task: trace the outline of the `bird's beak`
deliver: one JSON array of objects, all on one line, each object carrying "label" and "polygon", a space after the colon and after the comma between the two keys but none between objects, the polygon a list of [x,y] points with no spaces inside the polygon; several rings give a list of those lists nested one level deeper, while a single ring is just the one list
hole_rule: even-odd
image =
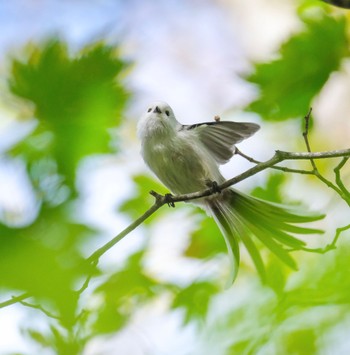
[{"label": "bird's beak", "polygon": [[153,111],[155,113],[161,113],[161,111],[158,106],[156,106]]}]

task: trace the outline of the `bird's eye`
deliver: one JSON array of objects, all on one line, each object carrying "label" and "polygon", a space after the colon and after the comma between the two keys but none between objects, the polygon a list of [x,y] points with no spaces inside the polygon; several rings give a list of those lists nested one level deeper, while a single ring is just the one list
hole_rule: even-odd
[{"label": "bird's eye", "polygon": [[152,108],[150,108],[146,111],[148,112],[151,112]]},{"label": "bird's eye", "polygon": [[168,117],[170,114],[170,113],[167,109],[165,112]]}]

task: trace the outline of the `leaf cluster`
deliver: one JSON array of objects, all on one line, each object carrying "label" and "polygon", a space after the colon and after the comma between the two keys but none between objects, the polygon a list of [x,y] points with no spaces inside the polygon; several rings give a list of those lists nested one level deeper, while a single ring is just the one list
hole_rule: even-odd
[{"label": "leaf cluster", "polygon": [[[146,243],[136,252],[129,256],[122,266],[106,270],[97,268],[97,260],[87,264],[83,251],[89,243],[98,239],[100,233],[85,222],[78,221],[80,189],[77,183],[77,170],[83,159],[113,152],[108,129],[121,125],[129,95],[123,80],[129,66],[116,49],[102,42],[91,45],[73,54],[65,42],[55,39],[39,45],[30,45],[22,58],[12,59],[11,71],[8,83],[12,94],[21,99],[23,107],[30,104],[33,109],[33,130],[23,139],[4,153],[9,160],[19,159],[23,164],[33,190],[38,211],[33,221],[29,225],[14,226],[4,217],[0,225],[0,291],[11,295],[23,292],[31,297],[20,302],[32,312],[41,313],[47,320],[47,328],[41,332],[33,326],[23,326],[23,332],[42,348],[49,348],[59,354],[78,354],[83,352],[87,343],[96,337],[110,335],[127,327],[129,321],[142,309],[166,296],[169,312],[181,313],[184,326],[191,324],[199,325],[197,329],[211,332],[208,341],[226,339],[222,347],[227,354],[252,353],[271,347],[278,353],[312,353],[318,351],[323,338],[336,324],[344,321],[349,311],[347,273],[348,248],[344,246],[332,254],[322,255],[314,254],[310,266],[306,261],[301,264],[302,272],[292,273],[265,246],[264,236],[270,229],[265,223],[259,233],[261,240],[256,243],[252,262],[243,256],[241,277],[251,285],[246,296],[240,303],[237,288],[229,291],[228,311],[223,315],[215,315],[215,304],[222,295],[219,277],[201,275],[198,279],[183,284],[160,281],[145,268],[150,254],[151,243]],[[349,56],[346,18],[322,13],[322,16],[307,17],[302,14],[303,30],[293,36],[282,45],[274,60],[266,63],[255,63],[253,72],[245,79],[258,87],[260,94],[247,108],[267,120],[283,120],[302,117],[334,71],[340,69],[343,61]],[[226,252],[225,244],[213,220],[196,211],[197,227],[190,234],[180,257],[205,266],[208,261],[217,260],[221,270],[225,268],[222,257]],[[119,212],[135,219],[141,215],[151,203],[149,190],[154,189],[162,193],[166,192],[150,176],[138,175],[133,178],[135,193],[121,205]],[[284,188],[288,182],[285,173],[270,175],[263,186],[253,189],[252,195],[264,199],[281,203]],[[144,224],[145,232],[151,231],[163,215],[156,214]],[[278,249],[276,255],[295,266],[289,254],[290,250]],[[346,196],[348,191],[338,172],[338,190]],[[294,239],[288,239],[291,249],[302,249],[304,244]],[[258,273],[264,274],[265,284],[259,282],[254,265],[254,254]],[[212,328],[206,324],[209,313],[216,321]],[[337,236],[347,236],[350,226],[342,228]],[[281,239],[286,238],[283,233],[273,237]],[[264,210],[265,217],[273,212]],[[255,210],[257,222],[260,214]]]}]

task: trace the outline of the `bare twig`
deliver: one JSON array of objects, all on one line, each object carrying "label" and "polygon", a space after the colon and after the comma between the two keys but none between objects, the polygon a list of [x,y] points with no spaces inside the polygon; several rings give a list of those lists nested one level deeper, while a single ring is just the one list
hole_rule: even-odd
[{"label": "bare twig", "polygon": [[[228,180],[217,187],[221,190],[225,189],[243,180],[277,164],[285,160],[301,160],[320,159],[340,157],[350,157],[350,149],[345,150],[341,150],[324,152],[306,153],[296,153],[280,151],[276,151],[274,156],[270,159],[264,162],[262,162],[233,178]],[[110,241],[92,254],[87,260],[89,262],[96,261],[106,252],[154,213],[165,204],[181,202],[193,200],[209,196],[213,194],[213,189],[210,188],[205,190],[187,194],[171,196],[171,202],[169,202],[169,196],[163,196],[152,191],[151,194],[156,197],[154,205],[139,218]]]},{"label": "bare twig", "polygon": [[[120,233],[100,248],[91,254],[86,260],[89,263],[98,263],[100,257],[104,254],[127,235],[141,224],[165,204],[172,206],[176,203],[193,200],[209,196],[215,192],[210,188],[205,190],[187,194],[172,196],[167,195],[163,196],[155,192],[150,193],[156,198],[154,203],[145,213],[132,223]],[[256,165],[242,173],[218,186],[220,190],[225,189],[258,173],[269,168],[274,168],[278,164],[284,161],[291,160],[304,160],[323,159],[338,158],[336,157],[350,158],[350,149],[321,152],[287,152],[277,150],[272,158],[264,162],[260,162],[252,160]],[[0,303],[0,308],[22,301],[32,295],[29,293],[25,293],[19,296],[14,297],[7,301]],[[88,286],[91,277],[88,277],[81,288],[78,293],[83,292]],[[289,172],[297,172],[311,175],[310,171],[301,172],[297,170],[280,167]],[[342,194],[341,190],[336,187],[335,192]]]},{"label": "bare twig", "polygon": [[294,249],[288,249],[288,251],[293,251],[302,250],[308,252],[316,253],[320,254],[324,254],[332,250],[336,249],[336,245],[341,234],[342,233],[345,231],[350,229],[350,224],[347,225],[342,227],[337,228],[333,239],[331,243],[327,244],[324,248],[312,248],[302,247],[298,249],[292,248]]},{"label": "bare twig", "polygon": [[[349,156],[345,155],[340,163],[334,170],[336,177],[337,186],[322,175],[319,171],[313,158],[310,159],[310,162],[313,168],[313,173],[316,177],[330,188],[334,190],[350,207],[350,195],[348,191],[343,184],[340,178],[340,170],[345,164],[349,158]],[[311,153],[311,148],[308,137],[309,131],[309,124],[311,117],[312,108],[311,107],[308,113],[304,118],[305,120],[305,130],[303,134],[304,139],[307,150]]]},{"label": "bare twig", "polygon": [[340,227],[336,229],[336,233],[334,238],[332,242],[327,246],[330,249],[335,249],[337,242],[342,232],[346,231],[346,230],[350,229],[350,224],[347,225],[342,227]]},{"label": "bare twig", "polygon": [[[313,174],[320,180],[330,188],[332,189],[346,201],[343,191],[329,180],[324,177],[319,171],[314,160],[315,159],[310,159],[310,162],[312,166],[313,170]],[[303,133],[303,135],[307,151],[311,153],[311,148],[309,140],[309,124],[311,119],[311,115],[312,109],[311,107],[308,113],[304,118],[305,120],[305,130]]]},{"label": "bare twig", "polygon": [[148,209],[145,213],[132,223],[120,233],[115,237],[93,253],[87,258],[87,262],[92,263],[98,261],[100,257],[110,249],[117,243],[137,227],[167,202],[165,197],[157,193],[158,197],[155,200],[155,202],[152,207]]},{"label": "bare twig", "polygon": [[334,169],[335,177],[336,182],[343,194],[343,198],[350,206],[350,194],[349,190],[345,187],[342,181],[340,174],[340,170],[342,169],[349,159],[349,157],[344,157],[340,162]]},{"label": "bare twig", "polygon": [[260,163],[243,173],[233,178],[226,181],[226,182],[219,186],[219,188],[224,189],[253,175],[268,168],[271,168],[277,164],[283,161],[290,160],[303,160],[320,159],[324,159],[340,157],[350,157],[350,149],[343,149],[345,150],[340,150],[321,152],[288,152],[277,150],[272,158],[267,161]]},{"label": "bare twig", "polygon": [[36,304],[32,304],[22,300],[20,301],[16,301],[18,302],[24,306],[31,308],[37,309],[44,313],[47,316],[54,319],[60,319],[60,316],[55,315],[41,306],[41,305]]},{"label": "bare twig", "polygon": [[[310,107],[308,114],[304,117],[305,123],[305,130],[303,133],[303,135],[306,147],[308,152],[311,152],[311,149],[308,138],[309,130],[309,124],[311,117],[312,108]],[[310,161],[313,168],[315,172],[318,171],[318,170],[315,163],[313,159],[311,157]]]},{"label": "bare twig", "polygon": [[[89,274],[85,280],[83,284],[80,289],[79,289],[75,292],[79,295],[85,291],[88,287],[92,277],[93,277],[93,274]],[[96,266],[98,262],[97,260],[96,260],[91,263],[92,266]]]},{"label": "bare twig", "polygon": [[[314,174],[313,170],[295,169],[290,168],[283,166],[271,166],[272,169],[281,171],[289,173],[294,173],[301,174],[312,175]],[[241,151],[236,147],[235,148],[235,154],[239,155],[248,161],[255,164],[260,164],[261,162],[247,155]]]},{"label": "bare twig", "polygon": [[0,309],[11,305],[22,301],[25,299],[29,298],[31,296],[29,292],[26,292],[18,296],[12,296],[11,299],[8,300],[1,303],[0,304]]}]

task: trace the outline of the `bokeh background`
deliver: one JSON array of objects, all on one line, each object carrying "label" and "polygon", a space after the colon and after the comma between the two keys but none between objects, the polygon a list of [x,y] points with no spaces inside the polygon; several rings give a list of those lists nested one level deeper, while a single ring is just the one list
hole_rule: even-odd
[{"label": "bokeh background", "polygon": [[[140,156],[136,128],[138,119],[154,100],[168,101],[181,123],[194,123],[213,120],[216,114],[223,120],[258,122],[262,128],[255,136],[239,145],[243,152],[259,160],[270,159],[275,150],[304,151],[304,117],[312,105],[313,113],[309,137],[313,151],[349,148],[350,112],[349,11],[314,0],[179,0],[82,1],[15,0],[0,2],[0,302],[0,354],[162,355],[167,354],[348,354],[350,350],[349,207],[349,166],[345,163],[340,172],[344,190],[332,190],[313,176],[269,170],[241,182],[236,188],[264,199],[296,205],[328,216],[314,226],[325,230],[325,234],[304,236],[307,246],[321,251],[339,235],[335,249],[324,253],[297,251],[291,253],[299,265],[299,271],[290,270],[265,248],[258,244],[269,277],[264,284],[243,247],[239,277],[232,287],[224,289],[230,269],[224,242],[214,222],[190,204],[177,204],[175,209],[163,208],[101,257],[98,265],[86,265],[85,259],[148,209],[154,202],[148,191],[167,192],[145,166]],[[250,167],[250,163],[238,156],[221,168],[225,177],[230,178]],[[317,161],[319,172],[332,181],[339,159]],[[2,302],[24,293],[31,297],[5,308]],[[310,162],[287,162],[289,168],[310,169]]]}]

